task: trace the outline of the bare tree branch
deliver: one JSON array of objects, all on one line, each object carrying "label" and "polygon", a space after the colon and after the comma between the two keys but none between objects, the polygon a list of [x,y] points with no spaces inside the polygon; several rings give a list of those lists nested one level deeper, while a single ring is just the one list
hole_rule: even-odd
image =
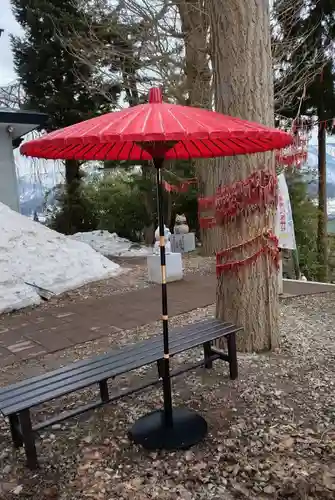
[{"label": "bare tree branch", "polygon": [[[69,23],[60,10],[58,19],[52,19],[56,35],[62,45],[80,64],[73,70],[75,75],[92,93],[103,97],[114,107],[124,107],[124,99],[130,104],[141,102],[151,85],[159,85],[163,87],[167,96],[174,101],[182,103],[190,102],[194,105],[212,106],[212,74],[209,44],[210,33],[207,9],[208,0],[72,0],[80,10],[84,25],[79,29]],[[319,26],[314,26],[303,36],[298,36],[296,28],[302,16],[306,15],[306,4],[303,0],[290,3],[285,0],[277,0],[271,17],[273,63],[275,87],[275,104],[278,112],[294,107],[309,85],[322,70],[324,64],[323,55],[316,45],[314,34]],[[116,99],[118,89],[123,91],[121,102]],[[284,23],[286,27],[286,37],[279,29]],[[298,64],[295,57],[297,53],[302,54]],[[89,67],[87,75],[79,69]]]},{"label": "bare tree branch", "polygon": [[[275,86],[275,105],[276,109],[279,113],[285,109],[295,108],[298,100],[304,95],[306,88],[314,81],[316,76],[321,73],[325,64],[323,51],[319,48],[315,39],[315,34],[321,22],[313,26],[302,36],[297,34],[297,26],[301,22],[302,18],[308,14],[308,8],[307,3],[303,1],[293,2],[290,4],[285,0],[277,0],[275,8],[272,12],[271,22],[272,38],[272,50]],[[281,26],[285,26],[285,37],[282,32]],[[299,54],[299,63],[297,57]]]}]

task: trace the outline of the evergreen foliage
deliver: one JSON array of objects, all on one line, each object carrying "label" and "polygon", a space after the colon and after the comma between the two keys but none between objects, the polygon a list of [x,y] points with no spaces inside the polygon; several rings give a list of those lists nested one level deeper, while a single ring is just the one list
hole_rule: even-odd
[{"label": "evergreen foliage", "polygon": [[[99,84],[96,79],[93,66],[82,62],[66,50],[62,38],[68,36],[70,31],[83,35],[87,22],[75,0],[11,0],[14,16],[25,32],[23,37],[12,37],[12,44],[15,66],[27,98],[25,106],[29,109],[37,110],[48,114],[47,130],[51,130],[65,127],[107,111],[110,107],[101,94],[96,94],[91,90]],[[115,88],[115,99],[119,89]]]},{"label": "evergreen foliage", "polygon": [[335,71],[334,66],[335,12],[335,0],[312,0],[308,2],[301,0],[274,0],[274,10],[278,23],[278,29],[283,40],[293,36],[297,40],[301,42],[292,53],[289,46],[287,51],[283,52],[282,71],[275,81],[275,92],[290,85],[301,69],[301,62],[308,58],[312,77],[305,84],[300,96],[285,111],[280,111],[288,117],[294,118],[300,115],[317,116],[318,124],[318,147],[319,151],[318,166],[318,212],[317,243],[318,281],[327,281],[328,263],[329,257],[327,227],[326,135],[326,130],[332,130],[335,113]]}]

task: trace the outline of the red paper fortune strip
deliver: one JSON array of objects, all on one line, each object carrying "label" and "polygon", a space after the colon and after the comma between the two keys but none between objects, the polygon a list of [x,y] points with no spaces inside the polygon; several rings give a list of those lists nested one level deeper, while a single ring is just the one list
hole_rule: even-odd
[{"label": "red paper fortune strip", "polygon": [[307,161],[308,154],[304,151],[300,151],[302,152],[290,153],[292,154],[286,153],[281,153],[277,155],[276,156],[276,161],[277,165],[290,166],[294,166],[299,167]]},{"label": "red paper fortune strip", "polygon": [[213,209],[215,206],[215,197],[198,197],[198,211],[204,211]]},{"label": "red paper fortune strip", "polygon": [[215,197],[215,215],[218,223],[223,223],[241,214],[245,214],[256,209],[264,210],[268,205],[276,205],[277,199],[277,177],[266,170],[261,170],[254,173],[243,181],[239,181],[230,186],[223,186],[219,188]]},{"label": "red paper fortune strip", "polygon": [[[266,230],[247,241],[237,245],[221,251],[216,254],[216,273],[218,278],[224,271],[236,271],[242,267],[255,262],[263,253],[268,253],[272,258],[274,264],[278,269],[279,263],[279,257],[278,240],[271,230]],[[225,257],[230,257],[233,252],[239,249],[241,249],[253,244],[257,243],[258,240],[264,243],[258,250],[251,255],[243,259],[237,260],[232,260],[222,263],[222,259]]]},{"label": "red paper fortune strip", "polygon": [[192,185],[197,184],[197,180],[196,178],[192,178],[192,179],[185,180],[181,182],[177,185],[171,184],[166,181],[163,181],[163,188],[168,192],[173,192],[184,193],[188,191],[190,185]]},{"label": "red paper fortune strip", "polygon": [[307,161],[308,153],[308,145],[309,133],[308,128],[304,125],[303,120],[297,119],[293,121],[292,128],[293,143],[288,147],[276,152],[276,167],[296,167],[298,168],[302,165]]},{"label": "red paper fortune strip", "polygon": [[201,229],[210,229],[216,226],[216,221],[215,217],[199,217],[199,225]]}]

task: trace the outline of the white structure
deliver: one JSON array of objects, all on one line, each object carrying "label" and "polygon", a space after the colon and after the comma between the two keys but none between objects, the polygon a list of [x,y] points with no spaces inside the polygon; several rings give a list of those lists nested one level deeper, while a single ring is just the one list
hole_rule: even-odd
[{"label": "white structure", "polygon": [[[169,229],[165,224],[164,227],[164,231],[165,249],[165,253],[167,254],[171,252],[171,248],[170,241],[171,233]],[[155,232],[155,240],[154,248],[153,250],[154,254],[159,255],[160,253],[160,239],[159,228],[158,226]]]},{"label": "white structure", "polygon": [[[277,178],[278,180],[278,200],[275,224],[275,232],[279,243],[278,245],[280,249],[296,250],[296,246],[294,226],[289,194],[285,176],[282,172]],[[279,294],[283,294],[283,267],[282,256],[280,252],[278,276],[278,282]]]},{"label": "white structure", "polygon": [[44,125],[47,119],[47,115],[45,114],[27,111],[16,110],[9,108],[0,108],[0,202],[10,207],[12,210],[19,211],[19,197],[15,163],[13,154],[13,150],[20,145],[22,136]]},{"label": "white structure", "polygon": [[[180,253],[171,253],[171,248],[170,243],[171,233],[168,227],[164,225],[164,230],[166,265],[166,282],[181,280],[183,277],[182,259]],[[158,284],[162,283],[160,252],[159,239],[160,239],[158,227],[155,232],[155,239],[156,239],[153,251],[153,255],[148,255],[147,260],[148,278],[149,282],[158,283]]]},{"label": "white structure", "polygon": [[[166,256],[166,281],[168,282],[177,281],[183,279],[182,257],[180,253],[167,253]],[[162,283],[161,269],[160,260],[160,255],[152,255],[147,257],[148,277],[149,282],[160,284]]]}]

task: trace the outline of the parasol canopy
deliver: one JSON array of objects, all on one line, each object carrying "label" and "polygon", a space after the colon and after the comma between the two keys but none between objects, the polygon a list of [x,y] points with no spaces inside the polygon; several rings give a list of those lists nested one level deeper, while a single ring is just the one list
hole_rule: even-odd
[{"label": "parasol canopy", "polygon": [[292,137],[285,132],[241,119],[228,116],[212,111],[199,108],[163,103],[160,89],[152,88],[149,93],[149,102],[116,112],[112,112],[50,133],[40,138],[27,142],[21,146],[20,151],[23,155],[48,159],[109,160],[150,160],[154,158],[173,159],[206,158],[248,154],[283,148],[292,143]]}]

